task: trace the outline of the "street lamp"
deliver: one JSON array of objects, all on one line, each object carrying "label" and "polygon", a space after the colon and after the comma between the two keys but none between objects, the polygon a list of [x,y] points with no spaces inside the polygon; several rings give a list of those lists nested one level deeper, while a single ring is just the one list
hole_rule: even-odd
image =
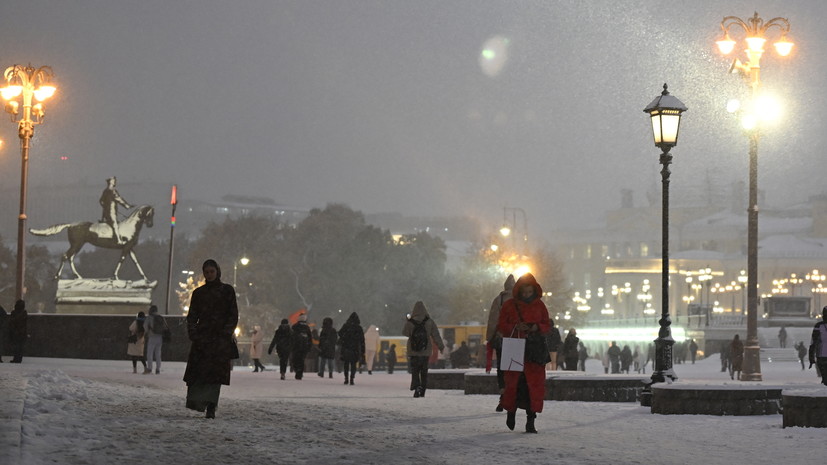
[{"label": "street lamp", "polygon": [[[503,226],[500,230],[500,233],[505,237],[507,237],[513,233],[516,229],[517,212],[521,213],[523,218],[523,249],[522,251],[524,256],[526,253],[526,246],[528,238],[527,223],[527,216],[524,209],[517,207],[503,207]],[[509,228],[508,219],[508,212],[511,212],[512,216],[511,226]],[[516,234],[513,238],[515,249],[516,247],[517,237]]]},{"label": "street lamp", "polygon": [[[249,264],[250,260],[245,256],[246,257],[242,257],[234,262],[233,267],[233,287],[236,288],[237,286],[237,271],[239,262],[242,266],[245,266]],[[236,292],[237,294],[237,289]]]},{"label": "street lamp", "polygon": [[[745,125],[749,135],[749,177],[747,271],[747,337],[745,343],[744,361],[741,380],[750,381],[762,381],[757,330],[758,284],[757,257],[758,231],[757,178],[758,143],[760,138],[760,126],[752,124],[749,126]],[[721,52],[726,55],[732,52],[736,43],[730,36],[732,29],[745,31],[746,52],[748,61],[745,65],[735,58],[729,71],[741,73],[748,81],[751,91],[752,104],[757,105],[759,97],[760,79],[760,60],[764,51],[763,46],[766,41],[765,34],[769,29],[778,28],[781,32],[781,38],[774,44],[778,55],[788,56],[794,44],[787,39],[791,24],[786,18],[776,17],[766,22],[755,12],[753,17],[746,21],[734,16],[724,17],[720,24],[725,37],[716,42]]]},{"label": "street lamp", "polygon": [[668,93],[667,84],[663,84],[663,92],[651,102],[643,111],[649,114],[653,131],[654,143],[662,151],[659,160],[663,167],[661,171],[662,181],[662,310],[658,337],[655,341],[656,352],[654,369],[651,377],[652,383],[670,381],[677,379],[672,363],[672,347],[675,342],[671,335],[669,309],[669,298],[668,294],[669,280],[669,183],[670,172],[669,167],[673,157],[669,152],[677,143],[679,132],[679,127],[682,114],[688,108],[679,100]]},{"label": "street lamp", "polygon": [[[6,102],[5,111],[11,114],[11,121],[18,124],[18,134],[21,144],[21,171],[20,204],[18,220],[17,259],[16,282],[16,300],[23,299],[25,292],[25,238],[28,164],[30,142],[34,132],[34,126],[42,123],[45,116],[43,101],[54,95],[56,89],[51,82],[54,75],[50,66],[43,66],[36,69],[30,65],[13,65],[5,70],[4,77],[7,85],[0,90],[0,94]],[[20,113],[22,101],[22,116]],[[33,104],[33,100],[39,102]]]}]

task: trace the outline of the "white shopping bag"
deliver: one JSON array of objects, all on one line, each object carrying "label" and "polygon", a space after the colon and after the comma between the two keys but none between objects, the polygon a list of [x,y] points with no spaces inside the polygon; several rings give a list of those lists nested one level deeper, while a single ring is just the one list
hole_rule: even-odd
[{"label": "white shopping bag", "polygon": [[500,369],[507,371],[511,371],[522,372],[524,367],[525,339],[521,338],[514,338],[504,337],[502,340],[502,359],[500,363]]}]

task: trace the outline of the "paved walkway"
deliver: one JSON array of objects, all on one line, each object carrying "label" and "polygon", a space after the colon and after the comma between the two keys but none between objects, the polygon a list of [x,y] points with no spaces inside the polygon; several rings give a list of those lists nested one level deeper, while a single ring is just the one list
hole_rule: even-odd
[{"label": "paved walkway", "polygon": [[20,460],[21,428],[27,382],[27,378],[16,370],[4,370],[0,380],[0,463],[12,465],[18,464]]}]

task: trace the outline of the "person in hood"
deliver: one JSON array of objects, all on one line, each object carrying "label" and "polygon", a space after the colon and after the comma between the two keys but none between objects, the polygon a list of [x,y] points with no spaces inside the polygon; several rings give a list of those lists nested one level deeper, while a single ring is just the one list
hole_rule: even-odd
[{"label": "person in hood", "polygon": [[809,349],[809,355],[810,369],[815,364],[822,379],[822,384],[827,385],[827,305],[822,309],[822,321],[818,322],[814,327],[811,338],[811,343]]},{"label": "person in hood", "polygon": [[127,355],[132,359],[133,373],[137,373],[137,361],[141,362],[145,372],[147,367],[145,357],[144,359],[145,341],[145,330],[144,323],[146,318],[144,312],[140,311],[129,327],[130,337],[127,348]]},{"label": "person in hood", "polygon": [[499,293],[493,300],[489,311],[486,332],[487,358],[492,350],[496,352],[497,358],[497,379],[500,396],[500,401],[495,409],[498,413],[503,411],[502,402],[502,397],[505,387],[504,372],[500,367],[500,361],[502,357],[502,335],[497,331],[497,327],[502,306],[505,302],[513,297],[512,292],[516,281],[513,274],[509,274],[504,284],[504,290]]},{"label": "person in hood", "polygon": [[292,336],[291,353],[292,365],[296,380],[302,380],[305,368],[305,358],[313,346],[313,339],[312,332],[307,322],[307,314],[303,313],[299,316],[299,320],[292,327]]},{"label": "person in hood", "polygon": [[353,312],[339,331],[338,336],[339,336],[338,343],[340,347],[340,357],[344,365],[344,384],[354,385],[354,380],[357,368],[356,364],[365,357],[365,339],[364,332],[360,324],[360,319],[356,312]]},{"label": "person in hood", "polygon": [[253,372],[265,371],[266,367],[261,363],[260,359],[263,355],[263,342],[264,334],[260,325],[255,325],[251,335],[251,339],[250,358],[253,360],[254,368]]},{"label": "person in hood", "polygon": [[289,360],[291,348],[292,330],[287,318],[281,320],[279,327],[275,331],[274,336],[268,350],[268,354],[272,354],[273,349],[275,348],[279,359],[280,379],[285,380],[287,369],[289,364]]},{"label": "person in hood", "polygon": [[[541,299],[543,293],[541,287],[532,274],[527,273],[518,279],[512,292],[513,298],[504,303],[500,313],[497,329],[504,336],[524,338],[530,333],[546,334],[551,326],[547,308]],[[537,433],[534,422],[537,413],[542,412],[545,393],[545,364],[539,364],[525,359],[523,372],[509,371],[505,373],[506,386],[502,399],[502,406],[507,412],[506,426],[512,431],[515,425],[517,407],[525,409],[527,414],[526,433]]]},{"label": "person in hood", "polygon": [[323,319],[321,331],[319,337],[319,362],[318,377],[324,377],[325,366],[327,363],[329,374],[329,378],[333,378],[334,362],[336,347],[338,340],[337,332],[333,326],[333,320],[329,316]]},{"label": "person in hood", "polygon": [[28,337],[27,321],[28,315],[25,306],[25,301],[21,300],[17,300],[11,313],[8,320],[9,340],[12,350],[12,358],[11,363],[22,363],[23,352],[25,343]]},{"label": "person in hood", "polygon": [[238,358],[239,354],[234,338],[234,332],[238,322],[238,311],[235,288],[220,281],[221,269],[215,260],[205,260],[202,269],[206,283],[194,290],[186,319],[188,336],[191,342],[191,346],[183,380],[187,383],[187,394],[186,407],[201,412],[206,411],[206,418],[215,418],[215,412],[219,398],[221,385],[229,385],[232,365],[231,360]]},{"label": "person in hood", "polygon": [[[430,316],[423,302],[418,300],[414,306],[409,319],[407,320],[403,329],[403,335],[409,338],[407,345],[407,354],[411,370],[412,378],[410,390],[414,391],[414,397],[424,397],[427,386],[428,364],[429,358],[432,352],[433,344],[436,344],[440,352],[445,349],[445,345],[439,333],[438,326]],[[428,336],[425,349],[420,350],[414,350],[412,346],[412,336],[417,325],[423,325]]]}]

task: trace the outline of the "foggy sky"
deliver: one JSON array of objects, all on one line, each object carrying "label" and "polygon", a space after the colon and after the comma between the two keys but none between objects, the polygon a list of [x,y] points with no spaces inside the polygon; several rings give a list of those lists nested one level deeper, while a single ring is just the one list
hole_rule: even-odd
[{"label": "foggy sky", "polygon": [[[449,1],[277,0],[107,1],[3,1],[0,7],[0,67],[17,63],[53,66],[59,91],[46,105],[46,123],[36,129],[30,164],[30,184],[38,188],[78,180],[101,184],[113,174],[122,182],[177,182],[182,197],[217,199],[226,194],[261,195],[295,206],[320,207],[335,200],[367,213],[396,211],[408,215],[472,215],[495,229],[501,225],[504,205],[526,210],[532,238],[550,237],[553,229],[594,224],[607,209],[619,207],[620,188],[634,189],[636,203],[644,203],[646,190],[660,190],[658,155],[643,108],[660,93],[663,83],[688,106],[672,168],[672,190],[704,189],[710,182],[720,187],[747,180],[747,139],[724,108],[728,98],[748,90],[736,75],[727,75],[730,61],[714,50],[724,15],[790,18],[795,54],[778,58],[769,44],[761,63],[763,87],[784,98],[787,114],[780,126],[765,129],[759,150],[759,185],[771,205],[784,206],[825,191],[824,83],[827,4],[820,1],[693,1]],[[0,181],[6,186],[19,184],[20,160],[15,126],[0,120]],[[494,58],[480,60],[483,44],[498,47]],[[16,213],[3,212],[1,221],[16,222]]]}]

